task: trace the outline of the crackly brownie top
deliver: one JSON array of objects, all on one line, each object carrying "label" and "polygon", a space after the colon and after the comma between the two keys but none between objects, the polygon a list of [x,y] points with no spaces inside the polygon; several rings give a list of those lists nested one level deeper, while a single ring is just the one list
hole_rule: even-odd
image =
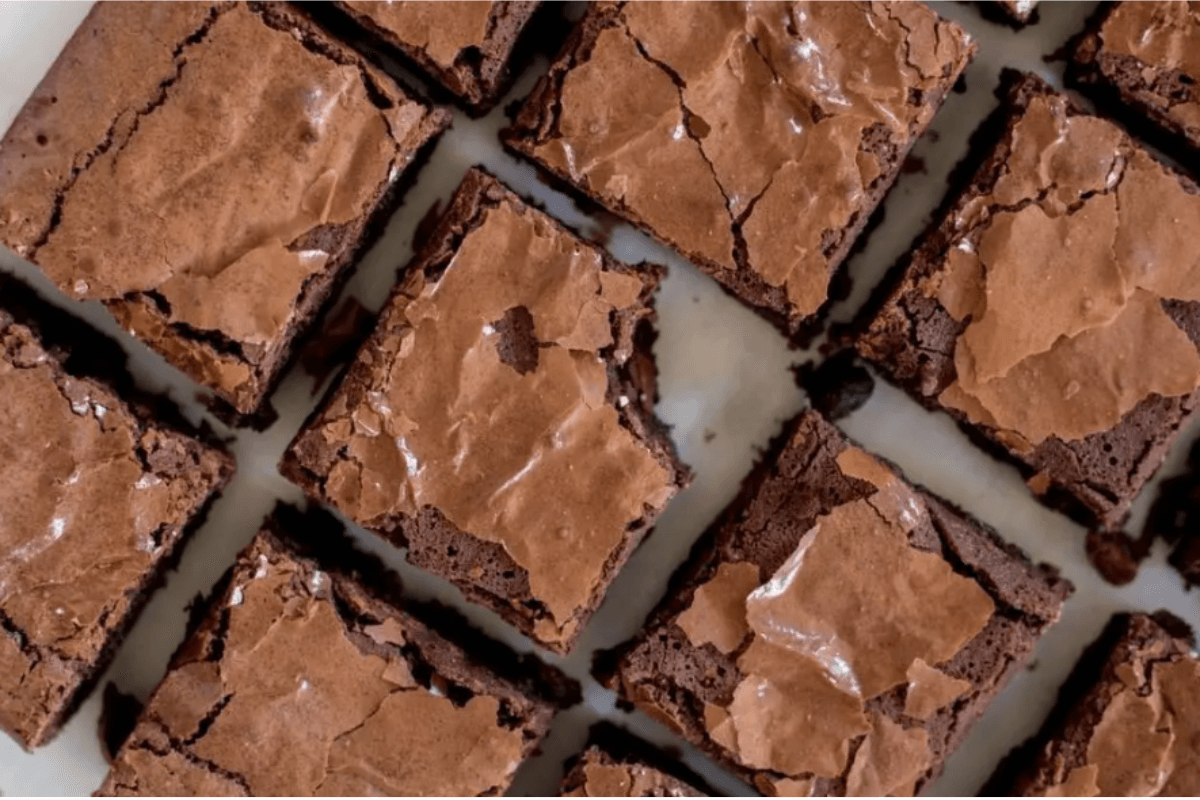
[{"label": "crackly brownie top", "polygon": [[953,231],[940,265],[918,282],[917,289],[938,301],[955,320],[966,323],[953,346],[956,379],[939,394],[940,403],[964,413],[970,421],[998,430],[1009,446],[1025,451],[1052,436],[1072,441],[1112,428],[1144,398],[1186,395],[1200,386],[1200,354],[1186,332],[1173,319],[1163,301],[1200,301],[1200,264],[1194,257],[1194,232],[1200,228],[1200,197],[1191,185],[1153,159],[1111,123],[1074,111],[1060,94],[1035,95],[1010,127],[1008,164],[989,191],[964,197],[942,229]]},{"label": "crackly brownie top", "polygon": [[[0,613],[32,655],[43,651],[66,661],[92,662],[99,656],[133,596],[155,573],[157,563],[176,543],[182,529],[228,475],[228,457],[181,433],[148,424],[101,382],[68,374],[28,327],[17,323],[0,307]],[[0,661],[9,665],[12,680],[37,665],[12,666],[12,637],[2,637],[7,644]]]},{"label": "crackly brownie top", "polygon": [[930,121],[936,107],[931,98],[945,91],[968,60],[972,46],[966,34],[919,3],[669,3],[598,4],[590,19],[598,31],[589,48],[575,52],[550,115],[521,147],[616,208],[627,210],[661,237],[723,271],[751,270],[772,287],[784,287],[791,316],[810,316],[825,302],[831,270],[825,247],[868,210],[869,188],[892,168],[891,162]]},{"label": "crackly brownie top", "polygon": [[662,508],[674,492],[676,476],[622,422],[609,391],[609,363],[629,354],[614,354],[614,312],[640,317],[658,280],[621,267],[480,173],[471,173],[485,184],[473,219],[454,222],[461,235],[448,262],[435,275],[416,267],[383,313],[376,332],[339,391],[305,436],[323,439],[338,450],[334,461],[320,466],[326,496],[346,514],[368,527],[387,528],[391,519],[433,506],[464,533],[502,545],[529,575],[530,592],[554,620],[540,619],[538,635],[553,640],[570,637],[574,614],[592,602],[609,559],[624,546],[627,526]]},{"label": "crackly brownie top", "polygon": [[104,791],[111,793],[177,794],[461,796],[502,793],[529,746],[523,727],[529,721],[532,704],[513,689],[498,688],[495,678],[475,676],[467,659],[410,617],[377,601],[344,574],[324,572],[311,558],[297,556],[274,535],[261,534],[241,557],[208,619],[177,656],[167,676],[153,694],[135,730],[118,757]]},{"label": "crackly brownie top", "polygon": [[454,68],[461,52],[471,47],[480,48],[487,44],[494,2],[392,2],[382,3],[365,0],[345,0],[343,5],[357,13],[364,15],[408,46],[420,49],[435,63],[445,69]]},{"label": "crackly brownie top", "polygon": [[[817,520],[785,562],[770,576],[750,561],[726,561],[696,590],[688,607],[675,621],[697,648],[709,643],[725,654],[739,653],[736,664],[742,676],[728,705],[705,703],[704,720],[710,736],[742,765],[779,774],[772,782],[775,793],[788,795],[811,784],[813,778],[846,776],[848,795],[909,793],[932,764],[925,731],[865,707],[868,701],[898,686],[908,685],[904,714],[920,722],[969,691],[972,684],[938,669],[986,626],[996,607],[991,597],[973,580],[957,573],[941,555],[913,546],[908,535],[928,519],[924,501],[887,468],[859,448],[848,446],[835,456],[842,475],[871,485],[870,494],[835,507]],[[865,738],[851,760],[851,742],[864,734]]]},{"label": "crackly brownie top", "polygon": [[598,747],[590,747],[582,756],[564,782],[571,787],[561,794],[566,797],[701,797],[706,796],[682,781],[650,765],[634,759],[617,759]]},{"label": "crackly brownie top", "polygon": [[781,449],[749,478],[740,499],[727,510],[651,624],[617,665],[623,691],[644,709],[680,729],[712,755],[728,761],[767,795],[909,794],[939,768],[960,732],[979,711],[976,695],[989,695],[1006,668],[1006,657],[1018,658],[1039,627],[1056,618],[1070,586],[1035,568],[932,498],[907,486],[890,468],[851,444],[815,413],[805,412],[776,446]]},{"label": "crackly brownie top", "polygon": [[140,7],[104,3],[89,15],[0,144],[0,240],[37,264],[71,297],[140,301],[122,321],[137,334],[156,339],[167,325],[214,335],[230,344],[211,354],[206,380],[231,395],[253,382],[250,366],[222,351],[261,352],[286,334],[305,283],[337,254],[322,250],[321,235],[366,214],[382,188],[406,165],[420,139],[429,112],[374,69],[345,57],[336,47],[305,46],[297,31],[276,29],[247,5],[169,4]]},{"label": "crackly brownie top", "polygon": [[1200,662],[1188,652],[1187,643],[1173,639],[1147,616],[1135,615],[1130,619],[1128,631],[1108,656],[1099,681],[1086,695],[1083,705],[1073,710],[1061,737],[1045,745],[1041,755],[1041,771],[1024,793],[1045,796],[1196,796],[1200,791]]},{"label": "crackly brownie top", "polygon": [[1187,91],[1181,98],[1172,90],[1180,77],[1188,86],[1200,79],[1200,11],[1189,2],[1120,2],[1114,7],[1100,26],[1101,56],[1100,68],[1107,73],[1127,68],[1135,82],[1145,88],[1137,94],[1139,98],[1151,103],[1187,128],[1200,129],[1200,104],[1194,92]]}]

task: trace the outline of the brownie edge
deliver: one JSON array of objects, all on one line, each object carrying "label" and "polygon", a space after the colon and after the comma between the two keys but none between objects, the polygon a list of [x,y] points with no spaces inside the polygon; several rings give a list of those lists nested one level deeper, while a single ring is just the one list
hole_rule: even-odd
[{"label": "brownie edge", "polygon": [[408,267],[358,358],[290,445],[281,466],[284,476],[363,526],[407,550],[408,561],[454,582],[470,601],[485,605],[543,646],[560,653],[569,652],[615,576],[673,496],[691,481],[654,409],[657,398],[653,296],[666,270],[654,264],[623,265],[524,201],[478,167],[468,172],[441,220]]},{"label": "brownie edge", "polygon": [[[905,484],[894,468],[856,448],[819,415],[807,411],[791,422],[674,576],[667,594],[638,637],[596,659],[597,678],[767,795],[917,794],[939,775],[945,761],[1008,680],[1021,669],[1045,629],[1055,622],[1072,587],[1050,567],[1034,567],[1019,549],[1003,543],[994,532],[921,489]],[[805,721],[825,719],[818,732]]]},{"label": "brownie edge", "polygon": [[461,618],[435,606],[402,602],[398,579],[376,559],[358,551],[332,514],[280,506],[216,588],[194,631],[173,658],[166,677],[151,696],[135,730],[120,751],[100,795],[242,794],[247,795],[496,795],[505,792],[519,763],[535,750],[558,707],[578,699],[578,685],[531,657],[523,658],[469,628]]}]

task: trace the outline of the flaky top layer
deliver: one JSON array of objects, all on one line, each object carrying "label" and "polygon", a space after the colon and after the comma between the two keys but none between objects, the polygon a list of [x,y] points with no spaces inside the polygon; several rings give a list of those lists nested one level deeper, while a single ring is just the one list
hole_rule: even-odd
[{"label": "flaky top layer", "polygon": [[596,31],[552,68],[556,97],[543,108],[526,107],[510,135],[511,143],[690,256],[725,281],[736,283],[734,272],[749,271],[768,286],[784,289],[788,318],[812,316],[827,299],[834,242],[871,210],[873,189],[932,118],[936,98],[947,90],[968,60],[973,47],[963,31],[918,3],[599,3],[587,21]]}]

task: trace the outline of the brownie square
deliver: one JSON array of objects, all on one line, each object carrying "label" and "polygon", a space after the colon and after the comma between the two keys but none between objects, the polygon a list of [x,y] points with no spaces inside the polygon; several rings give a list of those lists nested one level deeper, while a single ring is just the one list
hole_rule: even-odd
[{"label": "brownie square", "polygon": [[398,178],[449,123],[448,111],[431,111],[384,74],[283,4],[163,3],[143,6],[101,2],[91,11],[0,142],[0,242],[39,266],[69,297],[102,301],[125,328],[245,416],[257,411],[288,361],[295,343],[339,286],[360,250],[383,223],[397,199]]},{"label": "brownie square", "polygon": [[972,724],[1027,659],[1045,628],[1056,620],[1071,586],[1048,567],[1032,567],[1018,548],[1004,545],[994,533],[926,492],[908,485],[893,469],[849,443],[821,416],[808,410],[792,421],[673,578],[668,593],[637,638],[597,660],[597,677],[647,713],[666,724],[768,796],[917,794],[934,779]]},{"label": "brownie square", "polygon": [[1039,734],[1002,763],[986,791],[1016,796],[1196,796],[1200,789],[1200,663],[1180,634],[1191,635],[1184,624],[1162,612],[1154,615],[1126,614],[1116,615],[1097,642],[1086,651],[1061,691],[1058,703]]},{"label": "brownie square", "polygon": [[996,120],[997,140],[981,149],[981,163],[962,192],[952,191],[946,212],[898,269],[896,282],[878,308],[866,311],[857,350],[928,408],[946,410],[982,445],[1016,463],[1042,500],[1093,526],[1116,528],[1200,401],[1200,278],[1194,254],[1194,232],[1200,229],[1200,200],[1195,183],[1158,162],[1113,124],[1088,114],[1035,76],[1008,72],[1006,100]]},{"label": "brownie square", "polygon": [[440,222],[415,257],[383,311],[378,326],[342,380],[293,441],[281,466],[284,475],[352,520],[407,549],[410,562],[454,582],[471,601],[487,606],[548,649],[567,653],[616,574],[672,496],[691,480],[652,410],[657,399],[652,296],[665,272],[661,267],[622,265],[523,201],[488,174],[476,168],[468,173]]},{"label": "brownie square", "polygon": [[976,49],[966,33],[919,3],[637,3],[595,3],[502,138],[508,146],[679,252],[793,337],[811,332],[816,314],[828,304],[831,278],[896,176],[909,148],[922,133]]},{"label": "brownie square", "polygon": [[136,727],[119,752],[99,795],[472,796],[504,794],[519,764],[538,746],[558,705],[578,693],[578,686],[535,660],[520,660],[503,646],[468,629],[462,619],[445,610],[436,624],[400,603],[397,579],[377,560],[358,551],[330,514],[280,507],[216,588],[197,627],[173,658],[165,678],[152,693]]},{"label": "brownie square", "polygon": [[599,723],[590,730],[586,749],[569,763],[559,796],[568,797],[705,797],[710,795],[696,787],[704,785],[703,780],[665,753],[611,723]]},{"label": "brownie square", "polygon": [[17,280],[0,273],[0,630],[0,727],[29,750],[47,743],[87,695],[166,570],[174,564],[183,543],[233,473],[233,461],[207,434],[189,429],[164,404],[134,392],[120,347],[80,322],[52,308]]},{"label": "brownie square", "polygon": [[346,0],[331,5],[375,46],[403,62],[416,65],[456,97],[472,115],[482,115],[491,109],[511,83],[510,61],[520,36],[539,6],[540,2],[500,0],[493,2],[373,2],[369,0]]},{"label": "brownie square", "polygon": [[1185,159],[1194,172],[1200,165],[1200,55],[1200,12],[1185,2],[1119,2],[1101,4],[1084,33],[1076,42],[1066,75],[1069,82],[1092,97],[1105,111],[1121,119],[1139,134]]}]

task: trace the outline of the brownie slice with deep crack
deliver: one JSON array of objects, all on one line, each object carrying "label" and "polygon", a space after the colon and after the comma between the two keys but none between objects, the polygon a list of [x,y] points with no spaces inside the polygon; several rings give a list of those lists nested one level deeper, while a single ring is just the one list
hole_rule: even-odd
[{"label": "brownie slice with deep crack", "polygon": [[827,421],[809,410],[790,423],[672,580],[668,593],[637,638],[597,660],[597,676],[638,707],[673,729],[769,796],[918,794],[941,773],[943,764],[1009,679],[1022,668],[1045,629],[1057,620],[1070,587],[1051,567],[1034,567],[1017,548],[1004,545],[994,533],[932,495],[905,483],[895,470],[851,444]]},{"label": "brownie slice with deep crack", "polygon": [[791,336],[807,340],[831,299],[831,282],[860,233],[898,175],[907,152],[928,126],[976,48],[967,33],[920,3],[595,3],[502,138],[509,148],[532,159],[554,176],[679,252]]},{"label": "brownie slice with deep crack", "polygon": [[1035,495],[1090,526],[1115,529],[1200,403],[1200,276],[1194,254],[1194,234],[1200,227],[1200,190],[1191,179],[1160,163],[1112,122],[1089,114],[1036,76],[1007,71],[994,136],[981,138],[976,169],[964,189],[952,191],[946,212],[895,270],[891,285],[862,316],[857,350],[926,407],[950,413],[977,443],[1017,464]]},{"label": "brownie slice with deep crack", "polygon": [[332,515],[280,506],[217,587],[195,629],[173,658],[165,677],[151,695],[135,729],[123,745],[99,794],[107,796],[251,795],[256,796],[497,796],[507,789],[519,764],[536,749],[558,707],[578,700],[578,685],[531,657],[522,658],[471,629],[452,610],[402,601],[397,578],[375,559],[357,550]]},{"label": "brownie slice with deep crack", "polygon": [[69,298],[102,300],[121,325],[245,418],[254,418],[283,372],[297,343],[347,277],[354,262],[396,207],[403,180],[449,122],[449,112],[429,109],[359,55],[327,35],[294,8],[282,3],[165,3],[142,6],[101,2],[92,9],[0,142],[0,241],[41,268]]},{"label": "brownie slice with deep crack", "polygon": [[1193,796],[1200,794],[1200,663],[1191,651],[1187,626],[1164,611],[1154,615],[1137,613],[1116,615],[1096,642],[1085,653],[1063,687],[1056,706],[1039,734],[1003,761],[984,793],[1018,796]]},{"label": "brownie slice with deep crack", "polygon": [[137,392],[126,370],[125,356],[119,345],[44,301],[22,283],[0,272],[0,727],[29,749],[46,744],[89,693],[149,597],[178,558],[183,545],[234,472],[233,459],[208,431],[192,428],[169,402]]},{"label": "brownie slice with deep crack", "polygon": [[1185,161],[1194,173],[1200,165],[1200,57],[1200,11],[1187,2],[1151,2],[1103,2],[1076,43],[1067,70],[1067,81],[1094,99],[1100,106],[1149,141]]},{"label": "brownie slice with deep crack", "polygon": [[359,524],[408,549],[408,560],[455,583],[468,599],[487,606],[541,644],[559,653],[569,651],[618,572],[670,499],[691,481],[654,413],[657,396],[653,345],[653,295],[665,271],[659,266],[621,264],[520,199],[489,174],[477,169],[468,173],[439,224],[413,260],[353,365],[292,443],[281,466],[286,477]]}]

